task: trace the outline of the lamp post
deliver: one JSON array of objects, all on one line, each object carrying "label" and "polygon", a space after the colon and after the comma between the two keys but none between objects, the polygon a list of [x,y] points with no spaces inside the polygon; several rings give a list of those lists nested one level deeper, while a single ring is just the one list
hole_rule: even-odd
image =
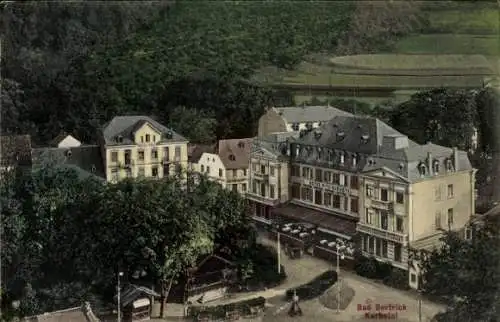
[{"label": "lamp post", "polygon": [[117,321],[120,322],[121,322],[121,293],[120,280],[123,275],[123,272],[119,271],[121,272],[118,272],[117,281]]},{"label": "lamp post", "polygon": [[[337,274],[339,285],[338,283],[337,292],[337,314],[341,313],[340,312],[340,259],[344,260],[343,259],[345,258],[343,252],[345,250],[345,246],[341,246],[337,243],[336,247],[337,257]],[[342,251],[342,255],[341,253]]]},{"label": "lamp post", "polygon": [[275,226],[275,227],[277,234],[277,268],[278,274],[281,274],[281,253],[280,234],[280,225],[276,223]]}]

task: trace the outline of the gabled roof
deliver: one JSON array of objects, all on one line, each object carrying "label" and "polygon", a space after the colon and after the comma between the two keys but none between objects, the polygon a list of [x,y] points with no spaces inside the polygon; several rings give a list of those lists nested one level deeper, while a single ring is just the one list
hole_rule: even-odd
[{"label": "gabled roof", "polygon": [[[150,296],[156,297],[160,297],[160,295],[154,291],[146,287],[133,284],[127,284],[121,291],[120,298],[121,306],[124,307],[132,303],[136,300],[142,297]],[[117,297],[115,294],[114,301],[117,302]]]},{"label": "gabled roof", "polygon": [[321,122],[325,122],[331,119],[336,116],[351,116],[352,114],[336,108],[329,106],[305,106],[301,107],[275,107],[274,109],[289,123]]},{"label": "gabled roof", "polygon": [[0,136],[0,162],[2,166],[27,165],[31,164],[31,139],[29,135],[11,135],[7,136]]},{"label": "gabled roof", "polygon": [[189,144],[188,147],[188,159],[190,163],[198,163],[203,153],[215,153],[216,151],[216,146],[215,144],[209,145],[193,144]]},{"label": "gabled roof", "polygon": [[33,149],[33,165],[36,166],[40,165],[46,162],[59,166],[65,166],[75,168],[83,177],[88,176],[96,176],[100,178],[105,178],[105,174],[103,166],[103,161],[101,155],[101,148],[97,145],[88,145],[69,148],[37,148]]},{"label": "gabled roof", "polygon": [[[106,145],[119,145],[134,144],[132,136],[140,127],[147,123],[148,123],[162,134],[161,142],[165,142],[169,141],[174,142],[186,142],[188,140],[171,129],[164,126],[150,117],[146,116],[116,116],[109,122],[103,126],[102,131],[104,139]],[[118,137],[122,137],[122,142],[117,141]],[[167,135],[171,134],[171,136]]]},{"label": "gabled roof", "polygon": [[241,169],[248,168],[249,161],[253,138],[247,138],[243,139],[220,140],[218,146],[218,154],[220,158],[226,169]]},{"label": "gabled roof", "polygon": [[21,320],[24,322],[99,322],[99,320],[93,313],[89,303],[85,302],[81,307],[77,307],[59,311],[49,312],[35,316],[27,317]]}]

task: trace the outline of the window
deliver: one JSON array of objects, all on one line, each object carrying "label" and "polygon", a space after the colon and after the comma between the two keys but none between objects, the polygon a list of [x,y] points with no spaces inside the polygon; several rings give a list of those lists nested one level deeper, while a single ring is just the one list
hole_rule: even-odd
[{"label": "window", "polygon": [[156,137],[157,136],[153,135],[152,140],[152,142],[156,142]]},{"label": "window", "polygon": [[150,142],[150,135],[148,134],[145,135],[146,141],[146,142]]},{"label": "window", "polygon": [[366,195],[369,197],[373,197],[374,193],[374,188],[371,186],[370,185],[366,185]]},{"label": "window", "polygon": [[396,192],[396,202],[399,204],[403,204],[404,202],[404,193],[402,192]]},{"label": "window", "polygon": [[324,197],[323,204],[326,206],[331,207],[332,205],[332,192],[328,191],[325,191],[324,193]]},{"label": "window", "polygon": [[465,230],[465,239],[468,240],[472,239],[472,231],[471,227],[466,227]]},{"label": "window", "polygon": [[369,243],[368,243],[369,245],[368,250],[370,254],[373,254],[374,252],[375,242],[375,238],[373,237],[369,237]]},{"label": "window", "polygon": [[352,177],[351,175],[350,182],[350,187],[353,189],[357,189],[359,188],[359,184],[358,177],[354,175]]},{"label": "window", "polygon": [[399,217],[396,217],[396,231],[398,232],[402,232],[404,231],[403,222],[403,218]]},{"label": "window", "polygon": [[454,213],[453,208],[449,208],[447,212],[448,216],[448,225],[451,226],[453,225],[454,221]]},{"label": "window", "polygon": [[423,164],[422,163],[419,167],[420,174],[421,176],[425,176],[426,174],[426,166]]},{"label": "window", "polygon": [[340,164],[344,164],[345,158],[345,157],[344,153],[340,153]]},{"label": "window", "polygon": [[388,190],[384,188],[381,188],[380,193],[380,197],[382,201],[388,201]]},{"label": "window", "polygon": [[270,185],[270,191],[269,195],[270,193],[270,198],[274,199],[275,197],[275,185]]},{"label": "window", "polygon": [[359,210],[358,209],[358,198],[354,197],[351,198],[350,206],[351,206],[350,210],[352,213],[356,213],[357,214]]},{"label": "window", "polygon": [[252,182],[252,193],[256,194],[257,192],[257,185],[255,180],[253,181]]},{"label": "window", "polygon": [[236,187],[239,185],[235,184],[232,184],[232,191],[234,192],[238,192],[238,188]]},{"label": "window", "polygon": [[324,176],[324,182],[330,183],[331,181],[332,183],[332,173],[329,171],[325,171],[323,172]]},{"label": "window", "polygon": [[439,185],[435,187],[435,201],[440,201],[441,199],[441,188]]},{"label": "window", "polygon": [[178,175],[182,173],[182,166],[180,164],[176,164],[175,167],[175,171],[177,175],[178,173]]},{"label": "window", "polygon": [[165,176],[169,176],[170,174],[170,166],[169,164],[165,164],[164,166],[163,164],[163,175]]},{"label": "window", "polygon": [[246,178],[247,174],[247,169],[244,169],[243,172],[243,176],[245,176]]},{"label": "window", "polygon": [[348,211],[348,206],[349,198],[345,197],[343,199],[344,202],[343,207],[342,209],[346,211]]},{"label": "window", "polygon": [[181,156],[181,148],[180,146],[176,146],[174,150],[174,155],[175,161],[179,161]]},{"label": "window", "polygon": [[138,177],[144,177],[145,175],[145,171],[144,167],[139,167],[138,170]]},{"label": "window", "polygon": [[210,173],[210,166],[207,166],[206,169],[206,173]]},{"label": "window", "polygon": [[158,177],[158,167],[152,167],[152,176],[154,177]]},{"label": "window", "polygon": [[138,160],[140,161],[144,161],[144,151],[140,150],[139,152],[138,150]]},{"label": "window", "polygon": [[158,158],[158,153],[156,149],[153,149],[151,152],[151,157],[154,161],[155,160]]},{"label": "window", "polygon": [[118,160],[118,152],[114,151],[112,152],[111,153],[111,161],[113,162],[117,162]]},{"label": "window", "polygon": [[416,281],[416,274],[412,273],[410,275],[411,283],[415,283]]},{"label": "window", "polygon": [[260,186],[260,195],[263,197],[267,196],[266,195],[266,185],[263,183],[261,183]]},{"label": "window", "polygon": [[308,172],[309,168],[305,167],[302,167],[302,177],[307,178],[308,178]]},{"label": "window", "polygon": [[382,253],[382,257],[387,258],[388,258],[388,242],[385,240],[381,240],[381,247]]},{"label": "window", "polygon": [[338,173],[333,173],[333,184],[335,184],[339,185],[340,183],[340,174]]},{"label": "window", "polygon": [[367,252],[368,251],[369,237],[368,235],[364,235],[362,239],[363,243],[363,251]]},{"label": "window", "polygon": [[257,164],[256,163],[252,163],[252,170],[253,172],[257,172]]},{"label": "window", "polygon": [[449,184],[447,187],[447,194],[448,198],[452,198],[454,197],[454,193],[453,184]]},{"label": "window", "polygon": [[343,186],[347,185],[346,184],[346,176],[344,174],[340,174],[339,177],[339,182],[340,182],[339,184]]},{"label": "window", "polygon": [[237,177],[237,170],[235,169],[232,170],[232,175],[233,177]]},{"label": "window", "polygon": [[388,217],[387,213],[383,212],[382,212],[380,216],[381,216],[381,227],[383,230],[387,230],[388,228]]},{"label": "window", "polygon": [[275,176],[275,168],[276,167],[272,166],[270,168],[270,176]]},{"label": "window", "polygon": [[301,199],[307,201],[312,202],[312,197],[313,199],[312,193],[312,189],[308,187],[302,187],[301,194]]},{"label": "window", "polygon": [[402,246],[399,244],[395,244],[394,249],[394,260],[398,262],[401,262],[402,258]]},{"label": "window", "polygon": [[299,123],[293,123],[292,126],[292,130],[294,131],[298,131],[299,129]]},{"label": "window", "polygon": [[141,143],[144,143],[144,136],[141,136],[140,139]]},{"label": "window", "polygon": [[370,209],[366,209],[365,212],[365,223],[370,224],[372,224],[372,215],[370,211],[368,210]]},{"label": "window", "polygon": [[293,183],[291,187],[291,190],[292,198],[299,199],[300,199],[300,184],[294,183]]},{"label": "window", "polygon": [[375,239],[375,245],[376,247],[375,246],[376,253],[375,251],[376,256],[381,256],[382,240],[378,239]]},{"label": "window", "polygon": [[222,177],[223,175],[223,170],[221,169],[219,169],[219,177]]},{"label": "window", "polygon": [[267,172],[265,171],[266,169],[265,165],[261,165],[260,168],[260,172],[261,174],[265,174]]},{"label": "window", "polygon": [[441,226],[441,214],[440,212],[436,212],[435,217],[435,226],[436,230],[443,228]]},{"label": "window", "polygon": [[242,186],[242,192],[246,192],[247,188],[247,184],[243,183]]},{"label": "window", "polygon": [[313,124],[311,122],[307,122],[305,125],[306,129],[311,130],[313,128]]},{"label": "window", "polygon": [[202,173],[203,171],[204,173],[204,165],[201,165],[200,169]]},{"label": "window", "polygon": [[314,202],[314,203],[318,205],[322,205],[323,203],[322,196],[323,198],[322,193],[322,191],[318,189],[315,189],[314,192],[315,197]]},{"label": "window", "polygon": [[453,165],[452,160],[448,159],[447,161],[446,159],[446,167],[447,171],[453,171]]},{"label": "window", "polygon": [[320,169],[316,169],[315,172],[315,180],[321,182],[322,180],[322,170]]},{"label": "window", "polygon": [[300,167],[296,165],[292,165],[291,168],[291,176],[294,176],[299,177],[300,175]]},{"label": "window", "polygon": [[340,195],[333,195],[333,208],[337,208],[340,209],[341,204],[341,200]]},{"label": "window", "polygon": [[433,162],[433,172],[434,174],[438,174],[440,169],[439,161],[435,160]]},{"label": "window", "polygon": [[117,181],[119,177],[119,174],[118,169],[114,168],[112,170],[111,168],[111,173],[112,179],[113,181]]}]

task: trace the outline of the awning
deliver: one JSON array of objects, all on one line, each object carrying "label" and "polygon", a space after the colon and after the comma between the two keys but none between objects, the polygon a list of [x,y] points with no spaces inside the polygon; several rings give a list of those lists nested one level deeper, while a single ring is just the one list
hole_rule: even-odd
[{"label": "awning", "polygon": [[284,217],[284,219],[288,219],[299,222],[307,222],[315,225],[327,231],[351,237],[356,233],[356,219],[351,220],[325,212],[320,211],[293,204],[285,204],[271,209],[272,214],[276,216]]}]

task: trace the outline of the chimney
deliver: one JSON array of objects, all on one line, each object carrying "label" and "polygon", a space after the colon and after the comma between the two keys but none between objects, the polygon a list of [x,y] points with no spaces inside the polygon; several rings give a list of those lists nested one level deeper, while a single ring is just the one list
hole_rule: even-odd
[{"label": "chimney", "polygon": [[429,174],[431,177],[434,174],[433,171],[434,170],[433,167],[432,155],[429,151],[427,154],[427,166]]},{"label": "chimney", "polygon": [[458,171],[459,167],[459,162],[458,149],[457,147],[453,147],[453,162],[454,170],[457,171]]}]

